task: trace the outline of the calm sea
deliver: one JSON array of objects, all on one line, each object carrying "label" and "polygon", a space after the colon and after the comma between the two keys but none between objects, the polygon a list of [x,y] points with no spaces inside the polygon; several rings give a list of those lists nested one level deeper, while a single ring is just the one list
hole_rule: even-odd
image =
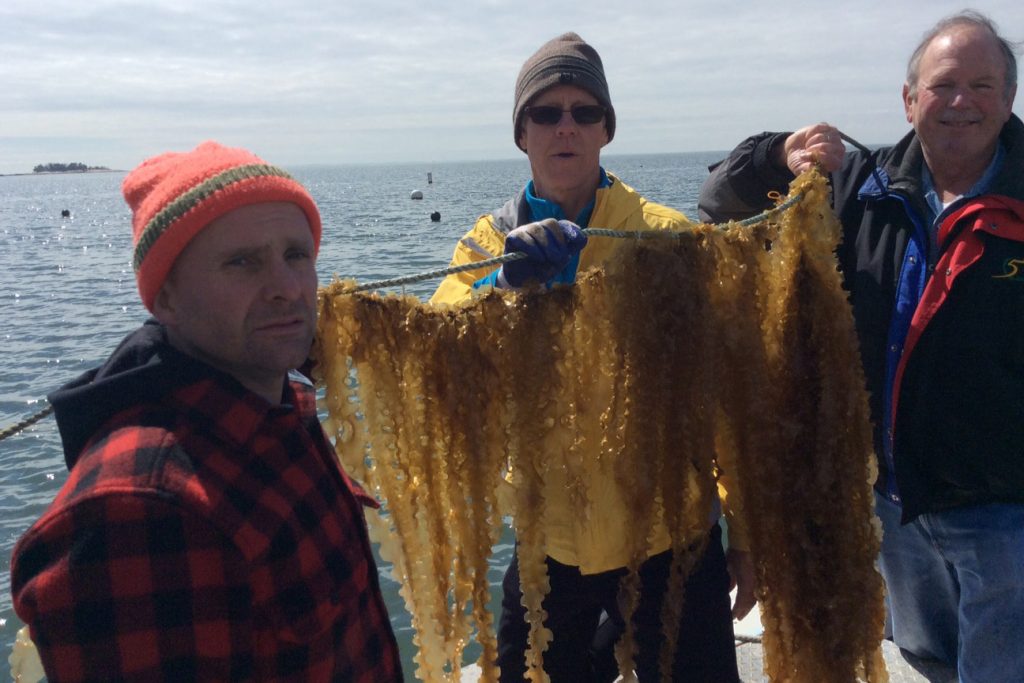
[{"label": "calm sea", "polygon": [[[41,399],[52,390],[101,362],[121,338],[144,320],[147,314],[138,299],[131,265],[130,214],[119,192],[123,173],[0,177],[0,430],[22,420],[45,406]],[[434,164],[295,167],[288,169],[308,187],[320,207],[324,223],[323,243],[318,263],[320,281],[327,284],[335,275],[367,282],[444,268],[456,242],[479,215],[499,207],[530,179],[526,157],[517,160]],[[9,579],[10,553],[18,537],[44,511],[67,476],[55,423],[52,417],[0,442],[0,681],[10,680],[7,658],[21,623],[12,610]],[[719,152],[605,157],[604,166],[652,200],[677,208],[695,219],[697,194],[708,164],[722,156]],[[413,671],[410,621],[386,566],[381,566],[382,583],[410,681]],[[500,580],[513,548],[507,532],[492,558],[494,595],[500,592]],[[433,291],[437,281],[409,285],[405,291],[425,297]],[[423,191],[423,200],[409,199],[414,189]],[[440,223],[431,221],[431,212],[441,213]],[[71,212],[71,218],[61,218],[64,208]]]}]

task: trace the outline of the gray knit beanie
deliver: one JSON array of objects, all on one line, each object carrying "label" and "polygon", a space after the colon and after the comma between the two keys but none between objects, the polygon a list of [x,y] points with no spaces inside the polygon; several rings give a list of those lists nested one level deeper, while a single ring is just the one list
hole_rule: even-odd
[{"label": "gray knit beanie", "polygon": [[548,41],[524,63],[516,83],[514,103],[514,139],[518,147],[523,121],[524,110],[536,96],[550,87],[563,84],[577,86],[589,92],[607,109],[605,124],[609,141],[613,139],[615,127],[615,114],[612,105],[601,59],[596,50],[575,33],[568,32]]}]

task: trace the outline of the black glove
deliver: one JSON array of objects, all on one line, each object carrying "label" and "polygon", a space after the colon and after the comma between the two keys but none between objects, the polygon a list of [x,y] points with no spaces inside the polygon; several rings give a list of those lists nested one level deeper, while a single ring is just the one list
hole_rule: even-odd
[{"label": "black glove", "polygon": [[517,288],[531,282],[545,283],[560,272],[568,263],[587,243],[587,236],[578,226],[567,220],[557,221],[551,217],[542,221],[527,224],[514,229],[505,238],[505,253],[518,252],[525,253],[527,257],[503,264],[498,277],[499,286]]}]

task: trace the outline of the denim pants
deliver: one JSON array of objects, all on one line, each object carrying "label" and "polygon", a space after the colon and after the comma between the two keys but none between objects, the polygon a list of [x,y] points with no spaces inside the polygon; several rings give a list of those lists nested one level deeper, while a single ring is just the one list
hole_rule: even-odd
[{"label": "denim pants", "polygon": [[884,527],[879,565],[887,587],[886,604],[892,639],[897,646],[916,655],[957,665],[961,683],[1019,683],[1024,680],[1024,504],[992,504],[966,507],[922,515],[905,526],[900,526],[900,507],[876,493],[876,511]]},{"label": "denim pants", "polygon": [[[611,648],[624,626],[617,604],[619,582],[624,569],[583,576],[578,568],[561,564],[548,557],[547,564],[551,590],[542,605],[548,614],[545,624],[553,632],[554,638],[544,656],[545,669],[553,683],[589,683],[615,680],[617,669]],[[728,576],[721,538],[721,528],[716,524],[710,531],[704,554],[685,584],[679,639],[671,680],[682,683],[739,683],[732,623]],[[636,673],[640,682],[659,681],[658,658],[662,637],[661,610],[672,554],[667,551],[649,558],[640,568],[642,585],[640,604],[634,618],[638,648]],[[521,599],[517,560],[514,556],[503,582],[504,593],[498,632],[500,679],[502,683],[524,680],[528,628]],[[608,622],[600,623],[602,608],[609,616]]]}]

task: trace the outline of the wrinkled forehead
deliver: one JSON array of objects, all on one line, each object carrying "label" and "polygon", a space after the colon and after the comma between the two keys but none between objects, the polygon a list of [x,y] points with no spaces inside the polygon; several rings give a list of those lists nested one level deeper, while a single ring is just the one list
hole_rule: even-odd
[{"label": "wrinkled forehead", "polygon": [[195,257],[216,259],[237,251],[256,250],[289,245],[305,245],[312,251],[314,241],[307,217],[301,208],[290,202],[267,202],[246,205],[225,213],[209,223],[195,236],[182,252],[178,260]]},{"label": "wrinkled forehead", "polygon": [[955,63],[959,66],[965,66],[978,70],[987,70],[1003,78],[1006,71],[1006,64],[996,36],[984,28],[971,25],[955,26],[933,38],[926,48],[922,56],[921,65],[922,70],[940,69],[943,64]]}]

